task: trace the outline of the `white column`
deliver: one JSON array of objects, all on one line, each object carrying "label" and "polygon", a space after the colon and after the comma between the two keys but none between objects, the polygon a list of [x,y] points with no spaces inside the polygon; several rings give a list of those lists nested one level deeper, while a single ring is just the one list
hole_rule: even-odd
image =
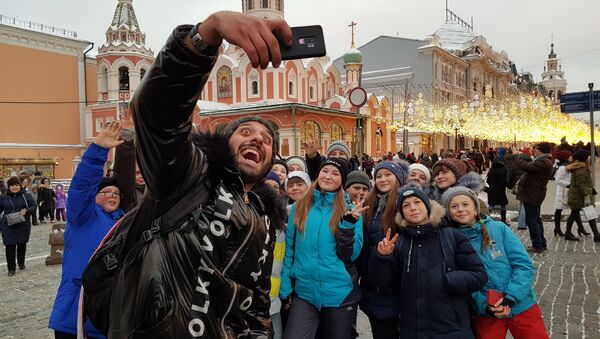
[{"label": "white column", "polygon": [[108,79],[107,83],[108,87],[108,94],[109,100],[118,100],[119,84],[119,74],[118,70],[110,69],[108,72]]},{"label": "white column", "polygon": [[141,81],[140,78],[141,75],[140,70],[129,70],[129,76],[130,92],[132,97],[134,93],[137,88],[138,88]]}]

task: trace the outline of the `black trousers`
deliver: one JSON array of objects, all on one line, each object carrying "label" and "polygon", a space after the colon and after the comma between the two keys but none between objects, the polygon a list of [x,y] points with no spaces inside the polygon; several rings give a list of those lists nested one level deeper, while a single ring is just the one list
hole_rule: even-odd
[{"label": "black trousers", "polygon": [[16,267],[15,258],[19,265],[24,265],[25,261],[26,247],[26,243],[22,244],[12,245],[5,245],[5,249],[7,264],[8,271],[15,271]]},{"label": "black trousers", "polygon": [[397,339],[400,337],[399,326],[399,319],[387,319],[383,320],[370,317],[369,316],[369,320],[371,327],[373,339]]},{"label": "black trousers", "polygon": [[77,339],[77,335],[75,334],[71,334],[58,331],[55,331],[55,339]]},{"label": "black trousers", "polygon": [[323,337],[329,339],[353,339],[352,326],[357,316],[357,306],[337,307],[324,307],[319,310],[311,304],[297,297],[294,297],[285,329],[283,338],[290,339],[314,339],[318,328],[320,324],[321,326]]}]

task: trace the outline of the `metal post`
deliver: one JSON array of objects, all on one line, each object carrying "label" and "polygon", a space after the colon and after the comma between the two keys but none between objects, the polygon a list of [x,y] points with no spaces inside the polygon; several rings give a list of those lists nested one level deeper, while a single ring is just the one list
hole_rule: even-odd
[{"label": "metal post", "polygon": [[403,153],[407,156],[409,152],[408,141],[408,132],[407,128],[408,118],[407,114],[408,106],[410,98],[410,94],[408,94],[408,90],[407,81],[405,81],[404,95],[404,99],[405,105],[403,115]]},{"label": "metal post", "polygon": [[[361,128],[358,128],[358,122],[361,118],[360,113],[360,107],[357,107],[356,113],[357,125],[357,152],[356,152],[358,156],[362,156],[362,154],[366,152],[364,152],[363,137],[364,129],[366,128],[365,123],[367,121],[362,121],[361,126]],[[358,87],[361,87],[362,77],[362,64],[359,69],[358,80]]]},{"label": "metal post", "polygon": [[458,128],[455,128],[455,153],[457,154],[459,153],[458,144]]},{"label": "metal post", "polygon": [[594,105],[593,90],[594,86],[593,82],[588,84],[589,91],[590,113],[590,118],[591,140],[591,147],[590,154],[591,152],[592,178],[592,184],[594,189],[596,187],[595,172],[596,166],[595,162],[596,158],[596,152],[594,137],[595,126],[594,115]]}]

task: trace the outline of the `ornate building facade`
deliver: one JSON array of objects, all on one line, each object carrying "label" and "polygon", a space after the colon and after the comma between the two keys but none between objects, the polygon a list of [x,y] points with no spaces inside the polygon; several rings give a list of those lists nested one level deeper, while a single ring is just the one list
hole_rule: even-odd
[{"label": "ornate building facade", "polygon": [[542,74],[542,80],[541,84],[546,90],[547,96],[552,99],[554,103],[558,103],[560,101],[560,97],[566,92],[567,80],[566,82],[565,76],[556,54],[554,51],[554,43],[551,43],[551,50],[546,61],[546,65],[544,67],[544,71]]}]

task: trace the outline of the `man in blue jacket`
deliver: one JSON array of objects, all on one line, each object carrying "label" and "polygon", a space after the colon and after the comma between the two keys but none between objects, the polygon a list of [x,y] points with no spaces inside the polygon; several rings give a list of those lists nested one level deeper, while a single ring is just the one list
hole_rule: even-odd
[{"label": "man in blue jacket", "polygon": [[[61,280],[49,322],[49,328],[55,329],[55,338],[77,338],[77,319],[82,273],[94,251],[116,221],[124,215],[123,211],[119,207],[121,200],[121,194],[118,185],[114,179],[103,177],[103,171],[109,150],[124,142],[119,139],[121,127],[119,122],[112,122],[100,132],[95,141],[84,154],[71,182],[67,204],[68,213],[65,234],[65,247],[63,259],[63,268]],[[104,336],[87,320],[86,329],[89,336],[99,338]]]}]

